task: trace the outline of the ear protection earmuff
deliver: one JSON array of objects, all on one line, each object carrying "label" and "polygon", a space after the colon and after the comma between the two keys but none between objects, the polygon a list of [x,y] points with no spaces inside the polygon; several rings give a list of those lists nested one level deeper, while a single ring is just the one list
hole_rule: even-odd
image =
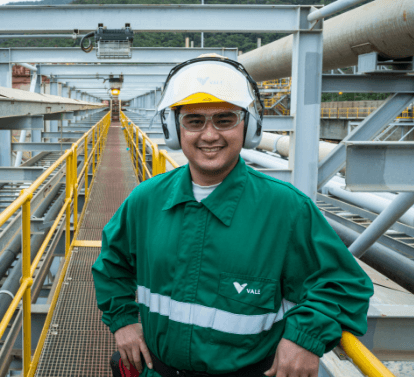
[{"label": "ear protection earmuff", "polygon": [[[190,64],[202,61],[217,61],[227,63],[234,67],[243,74],[252,86],[254,95],[261,106],[261,111],[259,115],[256,108],[256,118],[251,115],[247,109],[245,109],[244,128],[244,140],[243,147],[247,149],[252,149],[258,146],[261,140],[263,131],[262,124],[264,106],[262,102],[257,84],[240,63],[229,59],[224,59],[213,57],[204,57],[192,59],[174,67],[170,72],[167,78],[163,88],[166,89],[168,83],[173,75],[182,68]],[[180,135],[179,115],[181,107],[177,107],[176,109],[171,109],[167,117],[165,114],[165,109],[160,112],[161,122],[165,140],[168,147],[174,150],[181,150]]]}]

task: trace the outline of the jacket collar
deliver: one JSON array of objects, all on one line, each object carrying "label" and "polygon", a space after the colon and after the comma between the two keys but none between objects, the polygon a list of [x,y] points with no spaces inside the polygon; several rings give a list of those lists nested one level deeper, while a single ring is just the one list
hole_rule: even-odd
[{"label": "jacket collar", "polygon": [[[216,189],[206,198],[201,201],[224,225],[230,226],[233,216],[242,195],[247,179],[247,171],[245,163],[243,159],[239,156],[239,161],[230,173]],[[181,175],[179,175],[170,195],[165,204],[162,210],[168,210],[179,204],[191,201],[196,201],[194,197],[192,186],[191,174],[188,163],[182,170]]]}]

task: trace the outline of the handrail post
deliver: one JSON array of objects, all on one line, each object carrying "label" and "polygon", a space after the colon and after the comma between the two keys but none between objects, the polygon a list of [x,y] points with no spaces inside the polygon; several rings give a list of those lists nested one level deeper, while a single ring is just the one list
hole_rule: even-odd
[{"label": "handrail post", "polygon": [[65,254],[65,258],[67,258],[69,253],[70,243],[70,224],[71,202],[71,172],[72,154],[69,154],[67,158],[66,159],[66,199],[67,203],[66,212],[66,223]]},{"label": "handrail post", "polygon": [[147,180],[146,179],[146,143],[146,139],[144,135],[142,135],[142,161],[143,159],[142,166],[142,171],[143,181]]},{"label": "handrail post", "polygon": [[86,136],[84,146],[84,166],[85,184],[85,200],[87,199],[88,195],[88,136]]},{"label": "handrail post", "polygon": [[93,177],[95,174],[95,156],[96,152],[95,147],[95,128],[92,132],[92,167]]},{"label": "handrail post", "polygon": [[165,150],[161,150],[159,153],[159,170],[158,172],[159,174],[167,172],[166,171],[166,159],[164,154]]},{"label": "handrail post", "polygon": [[[32,197],[32,193],[31,192],[27,199],[22,206],[22,275],[21,284],[28,280],[28,285],[23,296],[23,364],[23,375],[27,377],[31,362],[31,288],[33,281],[30,274],[31,260],[31,251],[30,240],[31,236],[30,225],[31,216],[30,207],[30,201]],[[22,196],[25,192],[24,190],[21,192]]]},{"label": "handrail post", "polygon": [[74,229],[76,232],[78,220],[78,193],[77,172],[77,146],[75,145],[73,152],[72,165],[73,163],[73,188],[74,208],[74,212],[73,210],[74,218]]}]

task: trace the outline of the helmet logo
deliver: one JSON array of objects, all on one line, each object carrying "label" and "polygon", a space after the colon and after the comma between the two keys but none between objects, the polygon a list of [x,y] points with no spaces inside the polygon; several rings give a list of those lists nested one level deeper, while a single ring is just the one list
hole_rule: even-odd
[{"label": "helmet logo", "polygon": [[197,79],[200,83],[200,84],[204,85],[209,78],[210,77],[205,77],[207,78],[197,78]]}]

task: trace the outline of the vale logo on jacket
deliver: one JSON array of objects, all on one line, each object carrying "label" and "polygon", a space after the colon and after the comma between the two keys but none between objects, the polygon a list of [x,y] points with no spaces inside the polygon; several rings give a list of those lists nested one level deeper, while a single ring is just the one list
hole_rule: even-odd
[{"label": "vale logo on jacket", "polygon": [[[239,294],[244,290],[247,285],[247,283],[245,283],[241,285],[237,282],[233,282],[233,284],[235,288]],[[260,289],[251,289],[247,288],[246,291],[250,294],[254,294],[259,295],[260,293]]]}]

